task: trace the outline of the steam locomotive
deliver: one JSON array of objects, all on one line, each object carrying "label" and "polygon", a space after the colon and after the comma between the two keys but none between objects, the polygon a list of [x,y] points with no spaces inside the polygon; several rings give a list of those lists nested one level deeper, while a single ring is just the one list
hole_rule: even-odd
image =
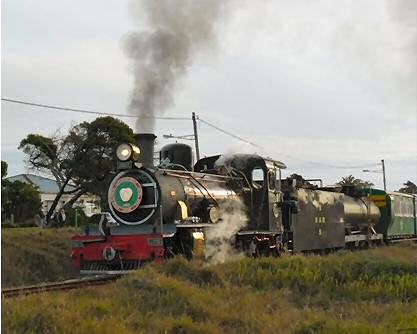
[{"label": "steam locomotive", "polygon": [[216,255],[218,243],[227,242],[235,250],[251,256],[266,256],[309,251],[326,252],[342,248],[366,247],[370,245],[409,239],[417,239],[416,204],[415,196],[394,193],[390,194],[374,189],[359,190],[352,187],[322,187],[296,177],[283,179],[280,172],[286,168],[285,163],[253,154],[218,155],[202,158],[194,164],[192,150],[188,145],[175,143],[165,146],[160,152],[160,162],[157,167],[153,164],[155,134],[136,134],[136,144],[122,143],[116,151],[118,161],[115,174],[108,188],[108,204],[110,217],[101,220],[99,224],[72,238],[72,263],[83,274],[119,273],[138,268],[149,262],[161,262],[170,257],[180,254],[188,258],[205,258]]}]

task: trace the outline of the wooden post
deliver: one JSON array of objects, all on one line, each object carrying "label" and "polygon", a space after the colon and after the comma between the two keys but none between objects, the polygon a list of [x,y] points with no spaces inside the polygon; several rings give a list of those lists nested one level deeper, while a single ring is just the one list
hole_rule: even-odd
[{"label": "wooden post", "polygon": [[382,165],[383,179],[384,190],[386,193],[386,181],[385,166],[384,159],[381,160]]},{"label": "wooden post", "polygon": [[199,145],[198,137],[197,124],[195,112],[192,112],[192,117],[194,133],[195,148],[196,152],[196,156],[197,162],[200,158]]}]

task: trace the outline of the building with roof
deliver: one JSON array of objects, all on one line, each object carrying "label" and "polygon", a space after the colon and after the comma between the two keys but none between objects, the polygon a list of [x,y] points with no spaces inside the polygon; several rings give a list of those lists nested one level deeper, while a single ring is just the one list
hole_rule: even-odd
[{"label": "building with roof", "polygon": [[[40,194],[42,205],[42,210],[45,214],[50,209],[59,191],[58,183],[55,180],[32,174],[21,174],[5,178],[9,182],[19,181],[25,183],[31,184],[37,187]],[[85,194],[80,197],[74,204],[74,206],[81,208],[88,217],[101,212],[100,205],[100,199],[97,195]],[[72,198],[72,194],[63,194],[57,206],[56,210],[57,212]],[[70,191],[75,189],[75,186],[67,185],[64,191]]]}]

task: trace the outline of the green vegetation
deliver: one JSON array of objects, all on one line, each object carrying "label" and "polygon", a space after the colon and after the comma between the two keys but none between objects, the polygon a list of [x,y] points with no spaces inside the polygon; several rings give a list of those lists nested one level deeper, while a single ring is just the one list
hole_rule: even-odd
[{"label": "green vegetation", "polygon": [[[121,142],[134,142],[133,130],[125,123],[117,119],[108,116],[98,118],[91,122],[83,122],[71,127],[67,135],[59,137],[48,137],[38,134],[30,134],[20,142],[19,148],[27,155],[27,163],[32,169],[42,173],[53,175],[59,187],[59,191],[46,215],[48,224],[63,194],[71,195],[71,199],[66,202],[64,208],[67,212],[81,195],[88,193],[95,194],[106,198],[108,179],[112,177],[111,173],[116,165],[114,150]],[[68,189],[70,184],[72,188]]]},{"label": "green vegetation", "polygon": [[76,274],[70,263],[70,253],[71,245],[70,240],[71,236],[75,234],[75,229],[51,229],[29,228],[15,228],[11,229],[2,229],[2,250],[1,254],[2,274],[2,287],[6,287],[33,284],[49,281],[54,281],[62,279],[66,279]]},{"label": "green vegetation", "polygon": [[151,265],[108,286],[70,292],[29,296],[3,302],[2,316],[4,332],[63,333],[303,333],[396,333],[398,329],[417,327],[417,247],[413,245],[405,247],[390,247],[352,253],[343,252],[324,257],[312,256],[286,256],[282,258],[240,259],[217,265],[203,265],[197,262],[190,263],[178,258],[163,265]]},{"label": "green vegetation", "polygon": [[19,222],[26,222],[29,220],[34,221],[34,217],[39,211],[41,207],[41,203],[40,194],[37,188],[31,184],[24,183],[19,181],[10,182],[6,180],[2,180],[1,191],[2,219],[12,219]]},{"label": "green vegetation", "polygon": [[8,170],[8,163],[5,161],[1,160],[1,179],[2,179],[7,176]]},{"label": "green vegetation", "polygon": [[360,188],[369,188],[375,185],[372,182],[366,181],[359,179],[355,178],[353,175],[349,175],[341,178],[343,179],[339,182],[337,184],[341,186],[354,186]]},{"label": "green vegetation", "polygon": [[417,194],[417,185],[412,182],[408,180],[408,181],[403,184],[405,186],[401,188],[397,191],[404,193],[409,194]]}]

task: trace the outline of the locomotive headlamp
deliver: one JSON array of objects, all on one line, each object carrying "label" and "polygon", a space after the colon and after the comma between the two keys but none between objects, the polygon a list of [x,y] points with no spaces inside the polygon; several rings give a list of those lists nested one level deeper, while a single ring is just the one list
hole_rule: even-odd
[{"label": "locomotive headlamp", "polygon": [[122,161],[132,160],[136,161],[138,158],[140,153],[140,149],[136,146],[132,144],[124,143],[120,145],[119,145],[116,151],[116,155],[119,160]]},{"label": "locomotive headlamp", "polygon": [[132,153],[132,150],[130,145],[125,143],[120,145],[119,145],[116,151],[116,155],[119,160],[122,161],[127,161],[130,157]]}]

